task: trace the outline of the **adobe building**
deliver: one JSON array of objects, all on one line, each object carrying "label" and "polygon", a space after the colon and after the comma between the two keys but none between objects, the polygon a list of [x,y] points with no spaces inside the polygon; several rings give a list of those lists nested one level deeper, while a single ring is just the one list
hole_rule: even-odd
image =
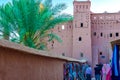
[{"label": "adobe building", "polygon": [[87,60],[89,63],[94,65],[101,62],[102,63],[108,63],[110,59],[112,52],[112,48],[110,42],[116,40],[120,38],[120,13],[106,13],[108,12],[102,13],[93,13],[90,9],[91,5],[91,1],[88,0],[84,1],[80,1],[74,0],[73,5],[73,17],[74,17],[73,21],[59,25],[55,28],[52,31],[56,33],[62,38],[63,42],[61,43],[58,42],[54,40],[54,41],[51,42],[53,43],[49,43],[49,49],[50,51],[55,53],[56,54],[65,56],[75,58],[80,60],[83,59]]}]

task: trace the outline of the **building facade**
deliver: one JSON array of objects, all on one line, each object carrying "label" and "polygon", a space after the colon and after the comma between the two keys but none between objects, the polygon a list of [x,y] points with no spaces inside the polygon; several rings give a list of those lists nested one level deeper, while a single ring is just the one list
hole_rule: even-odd
[{"label": "building facade", "polygon": [[71,20],[70,22],[58,25],[57,27],[52,30],[61,37],[63,41],[62,43],[56,42],[58,41],[54,41],[51,43],[49,43],[49,47],[50,51],[56,54],[64,56],[71,57],[78,59],[83,59],[87,60],[90,64],[94,65],[101,62],[102,63],[108,63],[110,59],[110,57],[112,53],[112,48],[110,42],[112,41],[120,38],[120,13],[106,13],[108,12],[102,13],[95,13],[91,12],[90,8],[91,4],[91,1],[87,0],[88,1],[80,1],[74,0],[73,5],[73,14],[74,18],[72,22]]}]

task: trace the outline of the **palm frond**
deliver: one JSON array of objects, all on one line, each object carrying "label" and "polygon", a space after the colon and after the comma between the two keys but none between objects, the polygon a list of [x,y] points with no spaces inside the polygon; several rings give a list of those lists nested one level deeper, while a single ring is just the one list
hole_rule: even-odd
[{"label": "palm frond", "polygon": [[41,4],[44,4],[45,8],[51,8],[52,6],[52,0],[43,0],[45,1]]},{"label": "palm frond", "polygon": [[39,0],[12,0],[12,2],[10,3],[8,3],[2,6],[0,6],[0,35],[9,40],[15,42],[26,45],[27,46],[38,49],[46,50],[47,48],[47,42],[49,41],[56,40],[60,42],[62,42],[61,38],[57,35],[56,34],[51,32],[51,29],[55,27],[56,27],[56,25],[72,20],[72,19],[71,15],[65,14],[61,14],[61,13],[65,8],[66,10],[66,5],[64,4],[58,4],[54,6],[52,4],[52,0],[43,0],[45,1]]},{"label": "palm frond", "polygon": [[52,6],[51,12],[52,10],[52,15],[54,15],[54,16],[59,14],[64,10],[67,8],[66,4],[62,3],[60,4],[58,4],[53,7]]},{"label": "palm frond", "polygon": [[49,40],[47,41],[50,41],[57,40],[58,42],[62,42],[62,40],[58,35],[54,33],[50,33],[49,35],[48,33]]}]

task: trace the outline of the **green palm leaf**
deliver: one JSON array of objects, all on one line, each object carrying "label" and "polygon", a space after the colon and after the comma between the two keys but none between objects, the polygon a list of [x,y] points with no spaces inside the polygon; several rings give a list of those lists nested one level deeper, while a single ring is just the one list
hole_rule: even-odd
[{"label": "green palm leaf", "polygon": [[66,10],[66,5],[62,3],[54,6],[52,4],[52,0],[17,0],[12,0],[12,2],[4,5],[0,6],[0,38],[2,38],[18,43],[23,44],[32,48],[40,49],[43,50],[47,50],[47,42],[49,41],[56,40],[60,42],[62,42],[61,38],[56,34],[52,32],[51,33],[51,29],[53,29],[57,25],[62,23],[67,22],[72,20],[72,16],[67,14],[63,14],[61,13],[65,8]]}]

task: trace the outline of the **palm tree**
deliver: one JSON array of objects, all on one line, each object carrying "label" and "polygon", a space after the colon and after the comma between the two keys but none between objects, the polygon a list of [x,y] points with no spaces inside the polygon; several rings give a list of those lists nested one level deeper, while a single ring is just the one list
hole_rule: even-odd
[{"label": "palm tree", "polygon": [[52,6],[52,0],[43,0],[45,1],[37,0],[12,0],[12,2],[10,3],[8,3],[0,7],[0,33],[1,31],[0,35],[4,37],[3,38],[11,41],[26,45],[27,46],[38,49],[46,50],[47,48],[47,43],[48,41],[52,41],[54,39],[58,40],[60,43],[61,41],[60,37],[51,31],[55,26],[61,23],[67,22],[71,20],[72,20],[72,16],[67,14],[63,14],[61,13],[65,8],[66,10],[66,5],[61,3],[54,6]]},{"label": "palm tree", "polygon": [[10,34],[10,29],[12,25],[10,27],[10,22],[13,23],[10,21],[14,21],[10,19],[14,19],[12,17],[12,13],[10,16],[11,11],[11,7],[12,7],[10,3],[8,3],[4,6],[0,6],[0,27],[1,25],[0,30],[0,36],[4,36],[2,37],[8,40],[9,40]]}]

